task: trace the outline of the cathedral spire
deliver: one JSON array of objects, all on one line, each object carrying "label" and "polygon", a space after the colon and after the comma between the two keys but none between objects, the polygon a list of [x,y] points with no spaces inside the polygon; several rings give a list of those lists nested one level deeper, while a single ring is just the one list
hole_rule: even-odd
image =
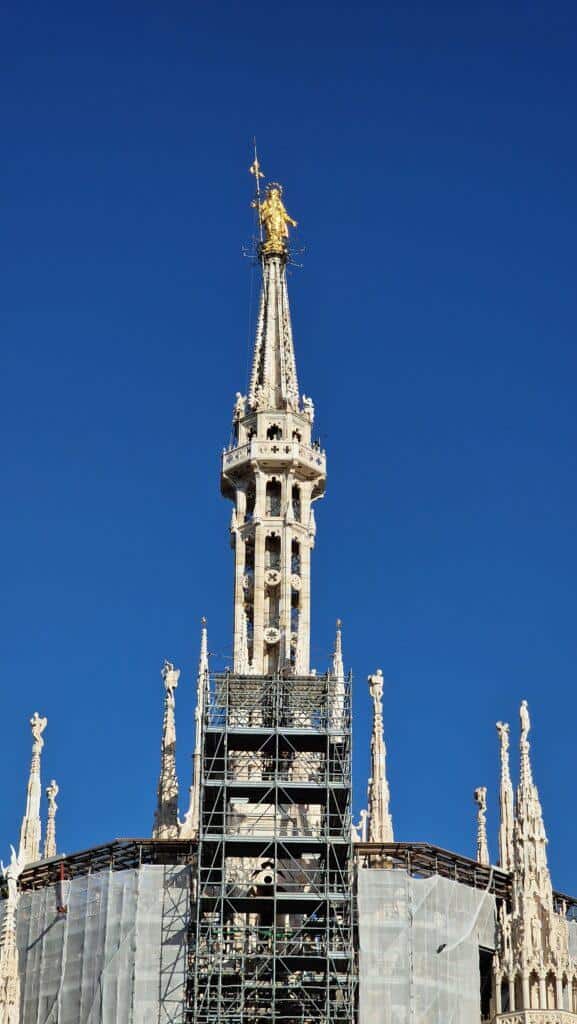
[{"label": "cathedral spire", "polygon": [[509,761],[509,723],[497,722],[496,727],[500,742],[500,816],[499,839],[499,866],[506,871],[511,871],[513,867],[513,838],[514,804],[513,786],[511,779]]},{"label": "cathedral spire", "polygon": [[190,790],[190,797],[189,808],[180,829],[181,838],[195,838],[199,835],[200,823],[200,802],[202,735],[202,723],[209,684],[209,675],[207,621],[204,616],[201,621],[201,636],[199,662],[197,678],[197,691],[195,713],[195,740],[193,758],[192,784]]},{"label": "cathedral spire", "polygon": [[[284,207],[282,186],[272,182],[261,196],[260,183],[253,205],[257,208],[261,237],[257,252],[262,269],[262,287],[248,397],[237,392],[233,416],[234,442],[222,456],[221,490],[235,505],[230,528],[231,542],[235,553],[233,670],[238,674],[251,675],[284,673],[307,675],[310,669],[310,554],[315,542],[315,522],[312,504],[325,493],[326,457],[312,437],[314,406],[310,398],[299,393],[286,277],[289,225],[297,226]],[[258,184],[262,173],[256,156],[251,170]]]},{"label": "cathedral spire", "polygon": [[368,677],[370,694],[373,702],[373,729],[370,746],[371,754],[371,774],[368,787],[368,838],[370,842],[385,843],[394,842],[392,819],[389,808],[390,794],[386,773],[386,748],[385,744],[382,708],[383,686],[383,674],[379,668],[376,673]]},{"label": "cathedral spire", "polygon": [[58,806],[56,802],[56,798],[59,792],[59,788],[55,780],[52,780],[45,790],[48,803],[48,808],[46,832],[44,848],[44,858],[47,859],[56,856],[57,851],[56,838],[56,826],[55,822]]},{"label": "cathedral spire", "polygon": [[165,690],[163,723],[161,747],[161,766],[158,785],[157,805],[153,830],[153,839],[168,839],[177,838],[179,833],[178,818],[178,782],[176,767],[175,691],[181,672],[170,662],[165,660],[161,673]]},{"label": "cathedral spire", "polygon": [[40,767],[41,763],[41,754],[44,744],[42,735],[47,725],[47,718],[41,718],[36,711],[30,720],[33,739],[32,756],[27,791],[26,808],[21,827],[18,860],[22,865],[40,860],[41,822],[40,817],[41,783]]},{"label": "cathedral spire", "polygon": [[476,860],[481,864],[486,865],[490,865],[490,857],[488,847],[487,830],[486,823],[487,819],[486,815],[487,809],[487,791],[486,787],[478,787],[474,792],[474,799],[477,806],[477,831]]}]

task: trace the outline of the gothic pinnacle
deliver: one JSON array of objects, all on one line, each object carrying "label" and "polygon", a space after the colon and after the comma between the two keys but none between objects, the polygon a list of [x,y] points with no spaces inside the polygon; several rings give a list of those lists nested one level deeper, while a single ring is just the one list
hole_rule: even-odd
[{"label": "gothic pinnacle", "polygon": [[178,783],[175,754],[176,742],[175,715],[175,699],[174,692],[178,685],[180,673],[170,661],[165,661],[161,673],[165,690],[163,723],[161,747],[161,765],[158,786],[157,804],[153,832],[153,839],[166,839],[177,838],[179,833],[178,818]]},{"label": "gothic pinnacle", "polygon": [[58,806],[56,802],[56,798],[59,792],[59,788],[55,780],[52,780],[45,790],[48,803],[48,808],[46,832],[44,848],[44,858],[47,859],[56,856],[57,851],[56,838],[56,826],[55,822]]},{"label": "gothic pinnacle", "polygon": [[41,718],[36,711],[30,720],[33,739],[32,754],[26,801],[26,808],[21,827],[18,861],[23,864],[31,863],[40,860],[41,823],[40,816],[41,784],[41,754],[44,744],[42,735],[47,725],[47,718]]},{"label": "gothic pinnacle", "polygon": [[[535,966],[546,962],[553,975],[557,1006],[562,1006],[563,981],[570,958],[567,923],[563,916],[556,912],[547,858],[547,840],[537,788],[533,781],[528,737],[531,726],[527,701],[522,701],[520,709],[520,779],[516,794],[513,825],[512,858],[509,868],[512,876],[512,893],[511,910],[504,902],[500,912],[501,947],[497,952],[496,966],[504,983],[514,991],[515,1012],[533,1009],[535,994],[530,983],[530,975]],[[509,806],[508,727],[499,722],[498,728],[501,739],[502,769],[502,801],[504,795],[506,810]],[[507,812],[501,821],[500,854],[502,862],[509,858]],[[548,1005],[545,973],[539,972],[539,1005],[543,1009]],[[529,1018],[529,1014],[520,1013],[519,1018]],[[516,981],[520,976],[522,983],[517,989]]]},{"label": "gothic pinnacle", "polygon": [[474,799],[477,806],[477,827],[476,860],[481,864],[486,865],[490,865],[490,858],[488,846],[486,822],[487,800],[487,787],[477,787],[474,792]]},{"label": "gothic pinnacle", "polygon": [[15,849],[11,846],[11,861],[7,869],[0,863],[1,872],[7,883],[8,897],[5,903],[4,915],[0,929],[0,1024],[18,1024],[20,1017],[20,996],[19,959],[16,938],[16,913],[19,899],[18,880],[25,864],[20,854],[16,856]]},{"label": "gothic pinnacle", "polygon": [[386,772],[386,748],[385,744],[382,708],[383,686],[383,673],[379,668],[376,673],[368,677],[370,694],[373,701],[373,729],[370,746],[371,752],[371,774],[368,787],[368,839],[372,842],[385,843],[394,842],[392,820],[389,807],[390,795]]},{"label": "gothic pinnacle", "polygon": [[506,871],[511,871],[513,867],[513,834],[514,812],[514,800],[513,789],[510,772],[509,757],[509,723],[497,722],[496,727],[500,742],[500,815],[499,838],[499,866]]},{"label": "gothic pinnacle", "polygon": [[192,783],[190,790],[190,799],[189,808],[179,830],[181,838],[196,838],[200,830],[200,787],[202,740],[202,724],[206,699],[209,683],[207,621],[204,616],[201,621],[201,635],[200,650],[197,680],[197,691],[195,713],[195,738],[193,758]]},{"label": "gothic pinnacle", "polygon": [[332,674],[334,678],[340,681],[344,681],[344,667],[342,649],[342,623],[340,619],[337,619],[336,626],[335,645],[332,660]]}]

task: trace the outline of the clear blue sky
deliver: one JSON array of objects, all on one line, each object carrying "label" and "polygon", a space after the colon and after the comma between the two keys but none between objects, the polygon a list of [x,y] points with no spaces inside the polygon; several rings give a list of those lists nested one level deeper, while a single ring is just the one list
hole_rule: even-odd
[{"label": "clear blue sky", "polygon": [[250,140],[256,132],[266,173],[282,182],[305,256],[289,280],[302,389],[313,396],[329,463],[329,493],[317,512],[318,536],[313,565],[313,658],[319,670],[327,666],[336,615],[344,619],[346,659],[355,674],[355,804],[364,801],[369,729],[366,674],[381,665],[387,679],[385,710],[393,815],[398,839],[431,841],[468,854],[474,850],[474,786],[488,785],[492,851],[496,854],[497,718],[512,721],[516,751],[518,702],[526,696],[532,710],[535,770],[545,810],[555,885],[577,893],[574,802],[577,640],[575,237],[577,222],[576,62],[577,12],[573,3],[333,5],[28,4],[4,8],[0,60],[2,142],[0,318],[2,345],[2,693],[0,854],[17,838],[30,755],[29,715],[36,709],[48,716],[43,774],[60,782],[59,841],[68,852],[123,835],[150,834],[158,769],[164,656],[183,668],[177,697],[179,770],[184,795],[189,784],[194,685],[200,616],[208,615],[213,666],[223,666],[230,652],[232,565],[227,533],[230,509],[218,493],[219,449],[228,441],[234,392],[246,384],[252,270],[240,251],[251,236]]}]

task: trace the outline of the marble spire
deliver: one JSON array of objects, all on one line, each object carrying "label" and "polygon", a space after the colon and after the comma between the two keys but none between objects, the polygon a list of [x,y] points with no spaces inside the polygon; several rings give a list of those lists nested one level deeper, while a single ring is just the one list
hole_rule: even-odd
[{"label": "marble spire", "polygon": [[234,614],[233,671],[240,675],[308,674],[310,670],[310,623],[311,555],[315,541],[313,503],[324,495],[327,457],[313,437],[314,403],[299,391],[287,285],[288,225],[295,224],[284,207],[282,186],[272,182],[262,195],[259,190],[253,204],[257,208],[262,232],[258,253],[262,274],[261,294],[248,395],[236,394],[233,415],[233,443],[223,452],[221,468],[221,492],[235,503],[230,532],[234,558]]},{"label": "marble spire", "polygon": [[177,838],[179,834],[178,813],[178,782],[176,766],[175,691],[178,685],[180,673],[170,661],[165,661],[161,673],[165,690],[163,725],[161,747],[161,765],[158,786],[157,805],[153,830],[153,839],[168,839]]},{"label": "marble spire", "polygon": [[181,838],[197,838],[200,830],[200,794],[202,739],[202,727],[204,711],[209,684],[208,642],[206,618],[202,617],[200,652],[197,679],[197,691],[195,713],[195,738],[193,758],[192,784],[190,788],[190,799],[189,808],[180,829]]},{"label": "marble spire", "polygon": [[368,787],[368,839],[372,842],[385,843],[394,842],[392,820],[389,808],[390,794],[386,773],[386,748],[384,738],[383,715],[382,711],[383,681],[383,673],[379,668],[376,673],[368,677],[369,689],[373,704],[373,729],[370,746],[371,754],[371,774]]},{"label": "marble spire", "polygon": [[474,799],[477,806],[477,829],[476,860],[481,864],[486,865],[490,865],[490,858],[488,846],[487,831],[486,823],[487,819],[487,787],[477,787],[474,792]]},{"label": "marble spire", "polygon": [[500,816],[499,839],[499,866],[506,871],[511,871],[513,867],[513,834],[514,812],[514,797],[509,764],[509,723],[497,722],[496,727],[500,742]]},{"label": "marble spire", "polygon": [[55,780],[52,780],[45,790],[48,803],[48,808],[46,832],[44,848],[44,858],[47,859],[56,856],[57,852],[56,837],[56,814],[58,807],[56,802],[56,798],[59,792],[59,788]]},{"label": "marble spire", "polygon": [[345,677],[342,648],[342,623],[339,618],[336,623],[336,628],[335,645],[332,660],[331,673],[336,680],[343,681]]},{"label": "marble spire", "polygon": [[5,902],[4,916],[0,928],[0,1024],[19,1024],[20,1016],[20,997],[19,960],[16,939],[16,913],[19,899],[18,880],[25,865],[20,856],[16,856],[15,849],[11,846],[11,861],[7,869],[1,864],[2,873],[7,883],[8,896]]},{"label": "marble spire", "polygon": [[553,909],[552,888],[547,857],[547,839],[538,791],[533,779],[530,752],[529,734],[531,725],[527,701],[523,700],[520,707],[520,776],[516,799],[513,840],[514,870],[520,892],[532,899],[535,894],[542,906]]},{"label": "marble spire", "polygon": [[[495,995],[497,1015],[502,1012],[502,991],[508,983],[509,992],[514,992],[514,1009],[521,1019],[519,1011],[542,1010],[552,1006],[562,1007],[564,1002],[563,988],[574,962],[570,954],[568,925],[565,915],[556,913],[547,856],[547,841],[538,791],[533,779],[529,737],[531,724],[527,702],[523,701],[520,708],[520,778],[515,801],[512,846],[512,890],[511,911],[504,902],[499,913],[498,947],[494,963],[496,975]],[[562,1016],[554,1014],[549,1018],[557,1024]],[[566,1019],[574,1019],[570,1013]]]},{"label": "marble spire", "polygon": [[18,860],[22,865],[40,860],[41,825],[40,812],[41,790],[41,754],[44,744],[42,735],[47,725],[47,718],[41,718],[36,711],[30,720],[33,740],[31,764],[27,791],[26,808],[21,827]]},{"label": "marble spire", "polygon": [[345,701],[345,677],[342,648],[342,623],[339,618],[336,623],[336,629],[335,644],[331,664],[331,675],[334,681],[334,688],[332,691],[332,696],[330,712],[330,722],[331,728],[339,732],[342,727]]}]

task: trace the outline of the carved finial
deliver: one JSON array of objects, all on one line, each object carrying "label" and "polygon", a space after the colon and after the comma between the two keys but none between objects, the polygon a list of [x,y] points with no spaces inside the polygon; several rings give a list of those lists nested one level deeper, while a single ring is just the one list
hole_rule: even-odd
[{"label": "carved finial", "polygon": [[201,621],[201,633],[200,650],[197,681],[197,693],[195,713],[195,741],[193,757],[193,768],[189,807],[180,826],[180,838],[195,838],[199,835],[201,806],[200,795],[200,786],[202,743],[202,734],[204,711],[208,694],[209,679],[207,621],[204,616]]},{"label": "carved finial", "polygon": [[30,863],[39,860],[40,856],[41,827],[40,814],[41,787],[40,768],[40,759],[42,750],[44,746],[43,734],[47,725],[47,718],[42,718],[36,711],[31,718],[30,723],[33,739],[31,764],[27,791],[26,808],[21,827],[19,853],[19,860],[23,863]]},{"label": "carved finial", "polygon": [[477,841],[476,858],[479,863],[486,865],[490,865],[490,857],[488,847],[486,822],[487,800],[487,787],[478,787],[474,792],[474,799],[477,805],[478,810],[477,817]]},{"label": "carved finial", "polygon": [[506,871],[511,871],[513,867],[513,843],[514,809],[513,787],[510,774],[509,759],[509,723],[497,722],[496,727],[500,742],[500,816],[499,839],[499,866]]},{"label": "carved finial", "polygon": [[157,794],[157,803],[153,831],[153,839],[166,839],[177,838],[179,833],[178,816],[178,779],[176,769],[176,760],[175,697],[174,692],[178,685],[180,671],[169,661],[165,660],[161,672],[165,690],[164,709],[161,748],[161,764]]},{"label": "carved finial", "polygon": [[377,669],[376,673],[368,677],[369,688],[373,703],[373,730],[371,740],[371,775],[368,786],[368,805],[369,841],[385,843],[394,841],[392,820],[389,808],[390,794],[386,772],[386,753],[382,709],[383,687],[384,683],[382,669]]},{"label": "carved finial", "polygon": [[56,798],[59,792],[59,788],[55,780],[52,780],[45,790],[48,801],[48,808],[46,834],[44,848],[44,859],[56,856],[57,851],[56,840],[56,829],[55,822],[58,806],[56,802]]}]

